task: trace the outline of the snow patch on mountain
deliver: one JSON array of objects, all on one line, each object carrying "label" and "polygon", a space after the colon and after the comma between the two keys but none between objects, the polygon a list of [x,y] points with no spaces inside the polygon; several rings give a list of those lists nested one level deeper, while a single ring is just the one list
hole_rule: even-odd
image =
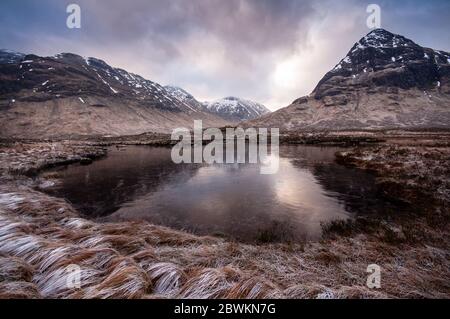
[{"label": "snow patch on mountain", "polygon": [[172,97],[196,110],[202,110],[211,113],[229,121],[238,122],[244,120],[253,119],[270,112],[264,105],[252,101],[234,97],[228,97],[210,102],[204,102],[202,103],[196,100],[194,96],[185,90],[179,87],[170,85],[163,87],[170,93]]},{"label": "snow patch on mountain", "polygon": [[179,87],[168,85],[163,87],[174,97],[180,100],[181,101],[186,101],[194,98],[192,95],[183,89]]},{"label": "snow patch on mountain", "polygon": [[220,115],[225,118],[228,118],[236,120],[245,120],[254,119],[259,117],[270,112],[265,106],[256,102],[248,100],[235,97],[227,97],[211,102],[204,102],[203,105],[211,112],[216,113]]}]

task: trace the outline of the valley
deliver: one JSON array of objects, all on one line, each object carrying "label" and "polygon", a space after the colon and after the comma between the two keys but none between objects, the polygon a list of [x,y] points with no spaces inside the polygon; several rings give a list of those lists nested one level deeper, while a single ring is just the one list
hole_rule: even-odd
[{"label": "valley", "polygon": [[[69,53],[46,57],[0,49],[0,298],[414,298],[449,298],[450,229],[449,225],[450,177],[450,57],[448,52],[422,47],[411,40],[383,29],[375,29],[360,39],[340,62],[321,79],[311,94],[295,99],[291,104],[272,113],[262,104],[243,98],[231,96],[208,102],[200,101],[187,91],[175,85],[162,85],[125,70],[113,67],[102,60]],[[171,160],[170,151],[177,141],[170,140],[170,132],[179,127],[193,128],[194,120],[202,120],[205,128],[255,128],[280,130],[280,170],[266,177],[258,173],[260,163],[210,163],[176,164]],[[367,267],[373,263],[381,268],[381,289],[367,287]],[[73,263],[80,267],[81,287],[76,289],[67,285],[69,274],[64,270]]]}]

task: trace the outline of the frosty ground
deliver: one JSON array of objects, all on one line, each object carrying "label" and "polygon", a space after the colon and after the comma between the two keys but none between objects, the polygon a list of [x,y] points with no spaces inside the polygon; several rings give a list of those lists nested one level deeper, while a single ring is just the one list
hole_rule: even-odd
[{"label": "frosty ground", "polygon": [[[251,245],[211,236],[203,237],[143,222],[101,223],[85,219],[67,202],[42,193],[39,187],[52,182],[53,176],[35,178],[36,173],[55,165],[82,161],[86,163],[107,154],[106,145],[141,144],[164,145],[168,143],[159,136],[143,136],[126,139],[103,139],[80,141],[4,141],[0,147],[0,298],[41,298],[395,298],[399,297],[432,298],[450,298],[449,202],[450,148],[448,134],[436,132],[420,133],[404,132],[400,134],[344,134],[344,140],[360,144],[362,135],[370,140],[369,146],[357,146],[337,155],[337,162],[367,169],[375,174],[386,200],[397,200],[405,205],[407,213],[387,212],[384,216],[360,217],[348,222],[337,222],[325,225],[323,239],[317,242]],[[369,264],[378,264],[381,268],[381,289],[369,289],[366,285],[367,276],[366,269]],[[66,267],[73,264],[81,266],[81,288],[68,288]],[[340,132],[333,137],[314,134],[303,134],[303,142],[324,139],[327,143],[343,141]]]}]

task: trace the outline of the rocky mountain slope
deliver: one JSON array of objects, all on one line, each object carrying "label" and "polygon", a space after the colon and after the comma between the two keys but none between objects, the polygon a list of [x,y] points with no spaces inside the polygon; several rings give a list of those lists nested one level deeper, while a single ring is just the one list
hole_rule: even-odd
[{"label": "rocky mountain slope", "polygon": [[450,53],[422,47],[402,36],[391,33],[383,29],[376,29],[358,41],[338,64],[324,76],[310,95],[299,98],[287,107],[245,124],[246,126],[279,127],[283,130],[332,130],[365,129],[408,128],[418,129],[433,128],[450,128]]},{"label": "rocky mountain slope", "polygon": [[234,97],[228,97],[211,102],[204,102],[202,103],[195,99],[191,94],[180,88],[173,86],[165,86],[166,90],[175,98],[189,105],[193,108],[208,112],[220,117],[228,121],[235,123],[246,120],[254,119],[271,112],[263,105],[252,101]]},{"label": "rocky mountain slope", "polygon": [[249,100],[247,100],[235,97],[227,97],[222,99],[211,102],[205,102],[203,103],[206,109],[207,109],[211,112],[216,114],[225,119],[232,121],[238,121],[254,119],[271,112],[263,105]]},{"label": "rocky mountain slope", "polygon": [[188,107],[192,109],[203,111],[207,111],[204,107],[202,103],[198,101],[195,97],[188,92],[183,89],[179,87],[167,85],[168,86],[164,86],[164,87],[171,97],[179,101]]},{"label": "rocky mountain slope", "polygon": [[50,57],[42,57],[1,50],[0,55],[0,123],[2,127],[0,137],[58,137],[84,135],[128,135],[146,132],[168,132],[177,127],[191,127],[194,119],[202,119],[205,126],[222,126],[230,123],[226,120],[175,98],[163,86],[121,69],[111,67],[103,61],[95,58],[84,58],[75,54],[65,53]]}]

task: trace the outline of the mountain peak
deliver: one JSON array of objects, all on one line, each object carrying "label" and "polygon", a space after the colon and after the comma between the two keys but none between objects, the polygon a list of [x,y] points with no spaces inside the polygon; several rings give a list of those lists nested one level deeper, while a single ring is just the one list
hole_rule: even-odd
[{"label": "mountain peak", "polygon": [[228,119],[232,121],[237,121],[253,119],[270,112],[264,105],[252,101],[239,98],[237,97],[230,96],[211,102],[204,102],[204,106],[211,112],[218,114],[224,118]]},{"label": "mountain peak", "polygon": [[395,34],[385,29],[381,28],[377,28],[375,29],[370,31],[366,36],[367,37],[374,37],[395,36]]},{"label": "mountain peak", "polygon": [[[383,29],[375,29],[355,43],[348,53],[336,66],[323,77],[313,92],[314,96],[319,99],[334,93],[340,85],[343,86],[344,81],[346,87],[393,87],[407,89],[414,87],[424,89],[436,86],[440,79],[442,72],[450,65],[449,54],[445,52],[422,47],[406,37],[392,33]],[[342,97],[342,103],[345,104],[348,99]],[[337,86],[338,81],[343,82]]]},{"label": "mountain peak", "polygon": [[195,99],[193,95],[181,88],[173,85],[168,85],[163,88],[170,93],[172,97],[190,106],[195,110],[202,110],[215,115],[223,119],[236,123],[244,120],[253,119],[267,113],[269,110],[264,105],[248,100],[241,99],[237,97],[229,96],[215,101],[202,103]]},{"label": "mountain peak", "polygon": [[350,52],[353,52],[359,49],[372,48],[382,49],[385,48],[411,47],[415,47],[419,46],[411,40],[399,35],[390,32],[384,29],[378,28],[370,32],[356,43]]},{"label": "mountain peak", "polygon": [[236,101],[240,100],[239,99],[239,98],[232,96],[228,96],[224,98],[223,99],[223,100]]},{"label": "mountain peak", "polygon": [[448,129],[450,121],[450,53],[423,47],[404,37],[382,29],[376,29],[361,38],[340,62],[320,80],[311,95],[296,99],[290,106],[255,120],[247,122],[247,126],[270,127],[277,127],[283,130],[341,130],[411,128],[417,129],[442,128]]}]

